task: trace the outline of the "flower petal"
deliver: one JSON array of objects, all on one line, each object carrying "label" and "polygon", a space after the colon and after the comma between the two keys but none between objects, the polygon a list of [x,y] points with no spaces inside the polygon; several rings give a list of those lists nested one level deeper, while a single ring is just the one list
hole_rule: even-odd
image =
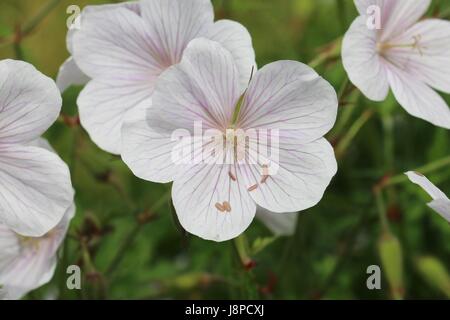
[{"label": "flower petal", "polygon": [[255,52],[254,51],[251,37],[247,29],[239,23],[228,20],[218,20],[209,30],[205,37],[214,41],[216,41],[223,45],[232,54],[240,74],[241,92],[244,92],[248,85],[253,72],[256,72]]},{"label": "flower petal", "polygon": [[20,143],[30,141],[38,137],[48,129],[56,120],[60,112],[62,101],[59,91],[52,79],[45,76],[39,72],[31,65],[25,62],[10,60],[4,60],[0,62],[0,143]]},{"label": "flower petal", "polygon": [[411,171],[405,173],[411,182],[412,182],[418,185],[423,188],[423,190],[429,194],[432,198],[433,200],[442,199],[448,199],[446,195],[438,188],[427,178],[423,175],[417,172]]},{"label": "flower petal", "polygon": [[427,85],[400,69],[395,67],[388,68],[388,80],[395,97],[399,103],[409,114],[427,121],[437,126],[450,129],[450,110],[443,98]]},{"label": "flower petal", "polygon": [[73,57],[69,57],[61,66],[57,76],[56,83],[60,91],[60,92],[64,92],[68,88],[73,85],[83,85],[87,83],[89,79],[78,67]]},{"label": "flower petal", "polygon": [[49,282],[53,276],[57,261],[56,258],[57,251],[65,237],[69,223],[75,211],[75,207],[71,206],[66,212],[61,222],[49,233],[41,238],[24,238],[18,235],[4,225],[0,225],[0,283],[4,284],[15,293],[14,299],[18,299],[30,291],[35,289]]},{"label": "flower petal", "polygon": [[263,208],[258,208],[256,212],[256,217],[260,220],[277,236],[289,236],[295,233],[298,217],[298,213],[274,213],[267,210]]},{"label": "flower petal", "polygon": [[141,2],[142,17],[146,22],[155,48],[158,48],[159,56],[166,62],[167,66],[180,62],[184,51],[190,41],[206,33],[206,30],[213,24],[214,16],[213,8],[210,0],[147,0]]},{"label": "flower petal", "polygon": [[177,168],[172,159],[172,152],[176,146],[177,141],[172,141],[171,134],[164,131],[159,132],[150,127],[146,104],[151,108],[151,101],[147,101],[138,107],[133,109],[126,115],[126,119],[122,127],[122,159],[129,167],[137,177],[150,181],[162,183],[166,183],[174,180]]},{"label": "flower petal", "polygon": [[238,71],[231,53],[216,42],[201,38],[190,42],[185,52],[181,63],[172,67],[160,76],[153,97],[153,107],[148,111],[152,114],[147,118],[151,119],[151,125],[161,128],[165,127],[170,132],[180,128],[192,130],[195,122],[202,121],[204,127],[221,129],[227,128],[230,124],[234,110],[240,96]]},{"label": "flower petal", "polygon": [[376,50],[377,46],[377,31],[368,29],[365,23],[365,18],[361,16],[355,19],[348,31],[345,34],[342,45],[342,59],[344,67],[348,75],[350,80],[365,96],[374,101],[382,101],[386,98],[389,91],[389,85],[387,79],[386,71],[379,55]]},{"label": "flower petal", "polygon": [[82,14],[81,29],[74,32],[72,39],[73,56],[80,69],[90,78],[103,77],[144,83],[148,83],[149,89],[153,87],[155,79],[167,66],[159,57],[147,29],[148,27],[141,17],[133,11],[119,7],[114,9],[97,11],[90,11]]},{"label": "flower petal", "polygon": [[[428,19],[419,22],[410,28],[395,39],[389,40],[393,44],[397,44],[404,45],[386,51],[386,59],[396,67],[407,73],[413,78],[426,83],[432,87],[443,92],[450,93],[450,26],[450,21],[435,19]],[[408,47],[403,44],[412,44]]]},{"label": "flower petal", "polygon": [[450,222],[450,200],[446,199],[438,199],[433,201],[429,203],[427,205],[438,213],[445,219],[449,222]]},{"label": "flower petal", "polygon": [[301,63],[292,61],[279,61],[265,66],[256,73],[247,91],[240,110],[237,127],[248,129],[265,128],[263,129],[295,130],[299,139],[306,143],[320,138],[331,129],[336,119],[338,103],[336,93],[332,86],[309,67]]},{"label": "flower petal", "polygon": [[147,84],[143,83],[138,83],[115,79],[98,78],[89,82],[79,95],[77,102],[79,109],[80,120],[81,124],[87,131],[94,142],[102,149],[114,154],[121,154],[121,128],[127,112],[151,97],[152,92]]},{"label": "flower petal", "polygon": [[[270,162],[278,165],[278,169],[272,174],[264,178],[262,166],[264,161],[264,154],[258,154],[259,160],[256,165],[249,165],[247,170],[244,173],[246,188],[250,190],[250,195],[258,205],[272,212],[278,213],[295,212],[307,209],[317,204],[321,199],[332,178],[336,173],[337,169],[337,165],[333,149],[329,143],[324,138],[305,144],[302,139],[293,134],[290,138],[286,137],[280,137],[280,143],[278,155],[271,154]],[[249,159],[255,164],[257,159]],[[278,156],[278,160],[273,158]]]},{"label": "flower petal", "polygon": [[41,236],[54,227],[61,219],[73,200],[73,192],[70,180],[70,173],[65,163],[57,156],[51,152],[40,148],[28,146],[16,146],[0,145],[0,223],[4,224],[16,232],[25,236]]},{"label": "flower petal", "polygon": [[[385,41],[398,35],[418,21],[426,12],[431,4],[431,0],[416,0],[412,1],[394,0],[355,0],[355,4],[360,14],[363,16],[368,14],[367,10],[371,5],[379,6],[380,10],[381,20],[380,41]],[[367,16],[365,16],[363,21],[367,21]]]},{"label": "flower petal", "polygon": [[[256,206],[242,183],[241,170],[240,166],[222,165],[215,165],[199,164],[190,168],[185,174],[175,180],[172,189],[172,197],[174,206],[181,225],[189,232],[205,239],[217,241],[225,241],[236,237],[246,230],[255,216]],[[229,204],[229,211],[223,210],[222,206],[226,207],[225,201]],[[231,171],[235,179],[230,178]]]}]

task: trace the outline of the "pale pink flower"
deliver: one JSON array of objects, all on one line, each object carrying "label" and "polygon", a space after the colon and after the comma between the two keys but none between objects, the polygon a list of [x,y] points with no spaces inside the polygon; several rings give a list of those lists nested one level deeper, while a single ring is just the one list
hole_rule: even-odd
[{"label": "pale pink flower", "polygon": [[101,148],[111,153],[117,154],[121,153],[121,128],[125,114],[140,103],[151,99],[156,81],[161,73],[181,60],[184,50],[190,41],[201,36],[220,42],[233,56],[240,71],[240,83],[243,87],[248,81],[255,63],[255,56],[250,35],[245,27],[236,22],[225,20],[214,21],[214,11],[210,0],[142,0],[137,2],[105,7],[89,7],[81,13],[80,30],[70,30],[68,37],[68,47],[74,57],[63,66],[59,77],[61,90],[71,83],[83,83],[82,75],[76,69],[80,70],[91,79],[78,97],[78,104],[81,124],[88,132],[92,140]]},{"label": "pale pink flower", "polygon": [[[414,116],[425,120],[435,125],[450,129],[450,110],[443,98],[433,89],[446,93],[450,93],[450,22],[438,19],[431,19],[419,20],[426,12],[432,0],[354,0],[360,15],[353,23],[343,38],[342,57],[344,66],[352,83],[368,98],[375,101],[383,101],[387,96],[390,88],[400,105],[409,113]],[[367,14],[377,14],[372,10],[374,5],[378,6],[381,20],[381,29],[373,29],[371,23],[375,17]]]},{"label": "pale pink flower", "polygon": [[3,59],[0,63],[0,223],[20,234],[27,236],[41,236],[56,226],[72,203],[73,195],[69,169],[65,163],[54,153],[28,144],[43,134],[58,117],[62,103],[60,94],[58,89],[53,81],[39,72],[32,66],[24,62]]},{"label": "pale pink flower", "polygon": [[53,277],[57,262],[57,252],[66,235],[70,221],[75,213],[75,207],[71,206],[67,211],[60,223],[54,228],[44,235],[40,237],[26,237],[19,235],[4,225],[0,225],[0,283],[4,288],[6,295],[3,299],[19,299],[31,291],[49,282]]},{"label": "pale pink flower", "polygon": [[430,195],[433,200],[427,204],[431,208],[441,215],[445,219],[450,223],[450,199],[438,188],[428,179],[423,175],[417,172],[411,171],[405,173],[412,182],[422,187],[424,191]]},{"label": "pale pink flower", "polygon": [[[238,68],[231,53],[216,42],[205,39],[195,39],[188,45],[180,64],[172,67],[161,75],[156,86],[152,101],[144,103],[130,113],[123,127],[123,147],[122,158],[137,176],[146,180],[165,183],[173,181],[172,198],[180,223],[188,231],[203,238],[218,241],[228,240],[241,234],[253,220],[257,205],[278,214],[303,210],[313,206],[319,202],[337,169],[333,148],[323,137],[333,126],[337,111],[337,96],[332,86],[306,65],[292,61],[280,61],[267,65],[255,73],[243,97],[239,113],[234,120],[236,109],[242,93]],[[265,171],[265,166],[272,161],[259,153],[262,144],[256,145],[257,162],[253,159],[222,164],[205,162],[180,164],[173,161],[172,152],[179,142],[172,140],[172,133],[180,128],[192,133],[196,122],[203,123],[205,132],[212,129],[227,136],[227,129],[242,130],[255,129],[259,132],[279,130],[278,169],[274,174]],[[242,141],[224,147],[223,154],[232,159],[239,158],[237,151]],[[193,153],[202,152],[203,145]]]}]

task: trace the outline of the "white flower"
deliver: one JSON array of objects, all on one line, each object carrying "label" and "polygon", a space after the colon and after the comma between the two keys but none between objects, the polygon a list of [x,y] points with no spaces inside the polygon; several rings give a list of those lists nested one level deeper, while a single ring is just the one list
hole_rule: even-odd
[{"label": "white flower", "polygon": [[58,117],[62,103],[59,92],[54,82],[49,78],[40,73],[32,66],[23,62],[3,59],[0,63],[0,223],[20,234],[27,236],[40,236],[46,233],[60,222],[63,216],[72,203],[73,193],[68,166],[56,155],[52,152],[27,144],[41,136]]},{"label": "white flower", "polygon": [[[360,89],[365,96],[374,101],[383,101],[387,96],[390,88],[400,105],[409,113],[414,116],[425,120],[435,125],[450,129],[450,110],[443,98],[431,88],[450,94],[450,22],[438,19],[431,19],[419,20],[426,12],[432,0],[354,0],[360,15],[353,23],[344,37],[342,51],[342,57],[344,66],[352,83]],[[369,28],[368,24],[378,12],[370,10],[378,5],[381,21],[380,29]]]},{"label": "white flower", "polygon": [[[245,27],[233,21],[221,20],[214,23],[214,12],[210,0],[142,0],[137,3],[104,7],[95,7],[84,11],[81,15],[81,29],[69,32],[68,46],[73,55],[73,60],[69,60],[62,70],[64,74],[60,75],[62,90],[71,82],[71,72],[78,68],[91,79],[79,96],[78,102],[81,124],[88,132],[92,140],[101,148],[115,154],[121,153],[121,127],[125,114],[140,103],[151,99],[156,81],[161,73],[171,66],[180,62],[185,48],[191,40],[200,37],[205,37],[219,42],[232,53],[241,74],[240,83],[245,86],[255,65],[255,56],[250,36]],[[73,82],[79,81],[80,72],[73,72]]]},{"label": "white flower", "polygon": [[440,214],[444,218],[450,223],[450,199],[439,189],[430,181],[423,175],[417,172],[410,171],[405,173],[411,181],[421,187],[432,197],[433,201],[429,202],[428,206]]},{"label": "white flower", "polygon": [[298,212],[290,213],[282,213],[282,214],[270,212],[270,211],[263,208],[257,208],[256,213],[256,217],[263,222],[264,225],[276,236],[289,236],[294,234],[296,229],[298,217]]},{"label": "white flower", "polygon": [[[173,181],[172,198],[180,222],[186,230],[206,239],[222,241],[238,236],[247,228],[255,216],[256,204],[273,212],[294,212],[306,209],[317,204],[337,170],[337,166],[332,147],[322,136],[334,126],[337,110],[337,98],[334,89],[308,66],[295,61],[280,61],[267,65],[255,74],[244,95],[237,118],[233,119],[242,93],[237,65],[231,54],[218,43],[205,39],[196,39],[189,44],[180,63],[162,74],[156,86],[152,103],[145,103],[131,113],[123,126],[123,159],[136,175],[146,180],[165,183]],[[254,149],[247,152],[245,162],[220,164],[207,162],[184,164],[174,162],[172,153],[180,142],[172,139],[172,133],[180,128],[192,133],[196,122],[205,124],[204,132],[212,130],[228,138],[228,129],[240,130],[258,129],[259,138],[266,138],[273,131],[279,131],[279,147],[272,156],[279,159],[277,173],[271,174],[272,157],[266,158],[260,151],[264,144],[254,136],[250,136]],[[231,145],[227,143],[223,153],[230,159],[239,158],[239,150],[243,141],[235,135],[230,141],[239,141]],[[201,153],[206,144],[197,149],[194,138],[194,153]],[[246,159],[252,154],[258,159]]]},{"label": "white flower", "polygon": [[61,222],[53,229],[43,236],[39,237],[26,237],[19,235],[4,225],[0,225],[0,285],[4,286],[7,295],[2,299],[19,299],[31,291],[49,282],[53,277],[57,262],[57,251],[64,239],[70,222],[75,212],[75,207],[71,206],[67,211]]}]

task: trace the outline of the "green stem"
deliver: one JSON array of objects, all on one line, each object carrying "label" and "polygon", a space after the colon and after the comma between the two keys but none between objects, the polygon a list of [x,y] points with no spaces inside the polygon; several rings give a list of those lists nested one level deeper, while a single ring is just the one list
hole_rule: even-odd
[{"label": "green stem", "polygon": [[357,134],[366,123],[373,115],[373,111],[371,110],[366,110],[352,125],[345,136],[343,138],[340,142],[336,148],[336,155],[337,157],[341,157],[345,152],[350,144],[356,136]]},{"label": "green stem", "polygon": [[21,37],[26,36],[32,32],[48,15],[61,1],[62,0],[49,0],[46,5],[42,7],[40,11],[27,23],[24,26],[21,31]]},{"label": "green stem", "polygon": [[389,232],[389,224],[386,215],[386,208],[382,192],[381,190],[375,190],[374,192],[376,201],[377,209],[379,217],[382,227],[385,232]]}]

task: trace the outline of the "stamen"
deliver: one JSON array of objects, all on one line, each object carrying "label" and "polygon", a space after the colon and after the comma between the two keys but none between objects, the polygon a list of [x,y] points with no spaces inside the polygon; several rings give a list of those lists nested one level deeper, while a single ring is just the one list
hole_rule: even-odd
[{"label": "stamen", "polygon": [[229,174],[229,178],[230,176],[231,180],[236,181],[237,180],[235,175],[230,171]]},{"label": "stamen", "polygon": [[264,184],[267,180],[269,176],[269,172],[268,167],[267,165],[263,165],[262,167],[263,169],[263,173],[261,181],[262,184]]},{"label": "stamen", "polygon": [[217,209],[218,210],[221,212],[225,212],[226,210],[220,203],[216,203],[215,206]]},{"label": "stamen", "polygon": [[258,185],[256,184],[251,186],[248,188],[249,193],[250,192],[256,190],[258,187]]},{"label": "stamen", "polygon": [[229,202],[225,201],[223,204],[224,209],[228,212],[231,212],[231,207]]}]

